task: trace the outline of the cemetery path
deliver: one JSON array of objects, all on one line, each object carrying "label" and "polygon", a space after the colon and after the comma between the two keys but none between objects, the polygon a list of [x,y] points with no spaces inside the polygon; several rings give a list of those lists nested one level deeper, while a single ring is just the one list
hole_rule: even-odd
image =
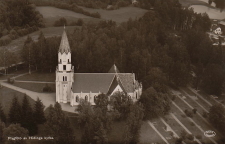
[{"label": "cemetery path", "polygon": [[[28,90],[18,87],[15,86],[4,82],[0,81],[1,85],[8,88],[12,89],[25,94],[34,100],[38,100],[36,99],[38,98],[42,101],[44,106],[45,106],[45,108],[49,107],[51,104],[54,105],[56,101],[55,97],[55,93],[41,93],[35,92]],[[75,113],[75,107],[70,106],[68,103],[62,104],[64,103],[60,103],[63,111],[72,112],[70,113]]]}]

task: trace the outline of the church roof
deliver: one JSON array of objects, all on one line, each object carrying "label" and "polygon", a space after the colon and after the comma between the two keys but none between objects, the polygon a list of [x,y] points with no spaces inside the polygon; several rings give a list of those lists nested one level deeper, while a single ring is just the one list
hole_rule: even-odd
[{"label": "church roof", "polygon": [[70,53],[70,48],[69,43],[65,29],[65,26],[64,29],[62,36],[60,45],[59,50],[59,51],[61,54],[65,52],[67,54],[69,51]]},{"label": "church roof", "polygon": [[74,80],[73,84],[72,89],[74,93],[78,93],[82,92],[83,93],[90,93],[88,92],[96,93],[100,92],[103,93],[107,93],[114,77],[115,76],[114,74],[104,73],[75,73],[74,76]]},{"label": "church roof", "polygon": [[117,68],[115,64],[110,68],[110,69],[108,73],[120,73],[120,72]]},{"label": "church roof", "polygon": [[129,73],[117,73],[119,74],[111,73],[75,73],[74,76],[74,81],[72,87],[72,91],[75,93],[90,93],[88,92],[97,93],[99,92],[104,93],[109,93],[113,91],[113,86],[114,88],[116,83],[115,80],[116,76],[118,76],[119,80],[118,83],[127,93],[132,92],[134,92],[134,78],[133,74]]}]

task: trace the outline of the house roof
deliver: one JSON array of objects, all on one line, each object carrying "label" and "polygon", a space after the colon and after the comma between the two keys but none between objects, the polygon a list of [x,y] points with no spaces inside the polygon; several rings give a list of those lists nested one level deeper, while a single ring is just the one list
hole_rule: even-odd
[{"label": "house roof", "polygon": [[70,52],[70,48],[69,43],[65,29],[65,26],[64,29],[62,36],[60,45],[59,50],[59,51],[61,54],[65,52],[66,53]]}]

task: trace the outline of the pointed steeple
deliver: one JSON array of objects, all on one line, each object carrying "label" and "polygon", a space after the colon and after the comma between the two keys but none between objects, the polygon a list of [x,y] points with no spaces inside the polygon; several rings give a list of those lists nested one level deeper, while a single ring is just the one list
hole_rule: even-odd
[{"label": "pointed steeple", "polygon": [[110,69],[108,73],[120,73],[115,64],[110,68]]},{"label": "pointed steeple", "polygon": [[69,43],[65,29],[65,25],[64,28],[64,30],[62,36],[60,45],[59,50],[60,53],[64,53],[65,51],[66,55],[69,51],[70,53],[70,48]]}]

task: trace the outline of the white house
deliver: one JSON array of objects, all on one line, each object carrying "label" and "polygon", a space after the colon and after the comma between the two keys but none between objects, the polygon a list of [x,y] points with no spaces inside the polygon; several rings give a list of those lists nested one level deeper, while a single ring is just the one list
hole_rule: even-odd
[{"label": "white house", "polygon": [[222,33],[222,31],[220,27],[219,27],[215,29],[214,32],[216,34],[221,35]]},{"label": "white house", "polygon": [[132,0],[132,4],[134,5],[139,3],[138,2],[137,0]]},{"label": "white house", "polygon": [[95,105],[95,99],[99,94],[103,93],[107,95],[107,96],[111,96],[113,93],[118,91],[126,93],[134,102],[139,98],[142,93],[142,84],[138,82],[135,78],[135,73],[120,73],[115,64],[112,66],[108,73],[74,73],[74,68],[71,64],[71,53],[69,44],[65,29],[64,29],[58,53],[58,65],[56,69],[56,101],[60,103],[70,103],[71,106],[79,105],[80,98],[90,102],[93,105]]}]

